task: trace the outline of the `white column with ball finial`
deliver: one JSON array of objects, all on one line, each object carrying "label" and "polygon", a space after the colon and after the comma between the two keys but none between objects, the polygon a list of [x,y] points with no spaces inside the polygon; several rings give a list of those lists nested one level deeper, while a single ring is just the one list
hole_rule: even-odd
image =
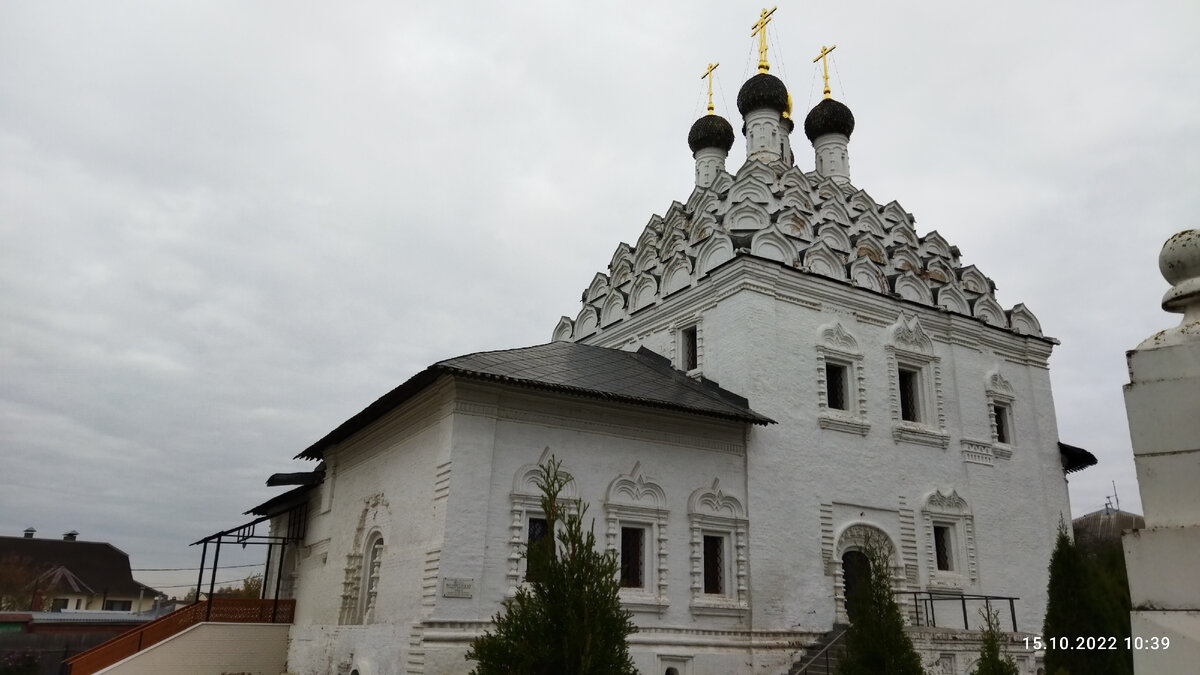
[{"label": "white column with ball finial", "polygon": [[1163,310],[1184,314],[1182,323],[1149,337],[1127,355],[1130,382],[1124,388],[1128,420],[1146,527],[1126,533],[1123,538],[1132,605],[1131,626],[1135,672],[1140,675],[1194,672],[1200,660],[1200,484],[1200,230],[1185,230],[1167,240],[1158,259],[1161,273],[1172,286],[1162,299]]}]

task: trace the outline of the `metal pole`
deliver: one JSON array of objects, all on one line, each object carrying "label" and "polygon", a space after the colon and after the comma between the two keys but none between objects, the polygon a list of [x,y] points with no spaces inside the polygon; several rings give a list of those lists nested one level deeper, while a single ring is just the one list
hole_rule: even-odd
[{"label": "metal pole", "polygon": [[266,584],[267,576],[270,572],[271,558],[273,547],[273,543],[268,543],[266,562],[264,566],[264,577],[260,589],[260,600],[265,599],[265,595],[267,588]]},{"label": "metal pole", "polygon": [[916,592],[913,593],[914,607],[914,615],[918,628],[921,624],[921,620],[917,594]]},{"label": "metal pole", "polygon": [[211,613],[214,600],[215,578],[219,563],[219,557],[221,545],[221,538],[218,537],[214,556],[213,569],[210,578],[210,584],[209,597],[206,609],[205,621],[208,622],[211,617]]},{"label": "metal pole", "polygon": [[271,623],[276,623],[276,618],[283,567],[283,563],[285,558],[287,538],[281,543],[281,548],[278,559],[276,578],[276,585],[272,610],[272,618]]},{"label": "metal pole", "polygon": [[929,602],[930,614],[931,619],[929,625],[932,627],[936,627],[936,614],[934,600],[932,593],[929,598]]},{"label": "metal pole", "polygon": [[1013,633],[1017,632],[1017,627],[1015,615],[1015,607],[1013,598],[1009,598],[1010,614],[1012,621]]},{"label": "metal pole", "polygon": [[969,630],[969,625],[967,611],[965,604],[965,596],[961,596],[960,600],[962,608],[962,612],[964,623],[964,630]]},{"label": "metal pole", "polygon": [[202,550],[202,556],[195,597],[194,602],[199,602],[200,598],[199,598],[201,590],[208,544],[207,539],[204,543]]}]

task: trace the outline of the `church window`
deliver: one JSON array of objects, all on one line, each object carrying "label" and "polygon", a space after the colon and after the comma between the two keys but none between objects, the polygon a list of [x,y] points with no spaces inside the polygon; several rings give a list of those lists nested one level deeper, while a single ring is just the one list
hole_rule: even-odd
[{"label": "church window", "polygon": [[646,529],[641,527],[621,527],[621,538],[620,560],[621,568],[621,586],[625,588],[645,588],[645,541]]},{"label": "church window", "polygon": [[540,545],[553,545],[553,539],[549,531],[547,520],[543,517],[535,516],[529,516],[526,531],[526,566],[525,581],[540,581],[543,570],[544,563],[535,562],[536,556],[530,557],[530,552]]},{"label": "church window", "polygon": [[933,529],[934,533],[934,544],[935,550],[936,568],[941,571],[950,571],[954,569],[953,561],[951,527],[946,525],[934,525]]},{"label": "church window", "polygon": [[540,541],[546,537],[548,527],[546,519],[541,517],[530,517],[528,522],[527,531],[527,545],[532,545]]},{"label": "church window", "polygon": [[726,537],[719,535],[712,535],[706,534],[703,538],[703,575],[704,593],[720,595],[725,594],[725,547]]},{"label": "church window", "polygon": [[367,546],[362,577],[363,581],[363,594],[360,606],[361,610],[360,622],[365,623],[370,621],[376,602],[380,577],[380,571],[384,544],[381,536],[377,534],[369,540]]},{"label": "church window", "polygon": [[692,371],[698,369],[698,343],[697,326],[693,325],[680,330],[680,368],[686,372]]},{"label": "church window", "polygon": [[1010,437],[1008,414],[1008,406],[1003,404],[996,403],[992,405],[992,418],[995,431],[995,438],[997,443],[1008,444],[1011,442]]},{"label": "church window", "polygon": [[829,408],[839,410],[848,410],[847,385],[847,367],[841,364],[826,362],[826,390],[827,404]]},{"label": "church window", "polygon": [[910,368],[901,367],[898,371],[898,379],[901,420],[915,422],[921,422],[920,405],[920,372]]}]

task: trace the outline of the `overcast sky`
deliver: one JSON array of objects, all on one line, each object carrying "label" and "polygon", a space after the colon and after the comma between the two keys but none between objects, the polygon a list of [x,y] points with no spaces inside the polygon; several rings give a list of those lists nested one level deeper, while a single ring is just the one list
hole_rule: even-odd
[{"label": "overcast sky", "polygon": [[[291,456],[434,360],[465,353],[547,342],[559,316],[577,314],[580,293],[621,241],[634,242],[649,218],[690,193],[694,169],[685,134],[704,109],[702,71],[718,60],[716,110],[740,127],[734,98],[757,61],[750,29],[762,5],[693,1],[669,5],[556,3],[10,2],[0,3],[0,534],[17,535],[28,525],[53,538],[70,529],[130,552],[134,568],[195,568],[200,553],[186,544],[247,520],[241,512],[281,491],[263,485],[269,473],[312,468]],[[1200,5],[1194,2],[810,3],[781,5],[770,27],[772,72],[786,81],[800,117],[821,98],[815,53],[832,43],[833,96],[851,106],[858,122],[850,147],[853,182],[882,204],[894,199],[915,216],[920,235],[936,229],[996,283],[1001,304],[1027,303],[1059,345],[1051,369],[1061,440],[1090,449],[1101,463],[1070,479],[1074,515],[1101,508],[1115,480],[1123,509],[1140,511],[1122,396],[1126,350],[1180,318],[1161,311],[1157,251],[1172,232],[1200,225]],[[194,579],[186,572],[135,575],[162,588]],[[812,149],[795,133],[797,164],[812,169]],[[222,562],[248,564],[263,553],[222,551]],[[739,136],[727,165],[736,170],[746,154]]]}]

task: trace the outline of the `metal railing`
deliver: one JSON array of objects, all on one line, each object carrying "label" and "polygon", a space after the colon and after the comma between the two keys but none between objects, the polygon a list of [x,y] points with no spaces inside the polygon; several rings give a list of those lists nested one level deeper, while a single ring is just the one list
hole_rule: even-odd
[{"label": "metal railing", "polygon": [[[955,609],[960,609],[963,629],[972,630],[967,604],[971,603],[976,610],[982,609],[987,612],[1007,606],[1013,632],[1018,632],[1014,605],[1018,597],[964,594],[932,591],[901,591],[897,595],[910,596],[914,625],[919,626],[939,627],[937,615],[937,607],[950,603],[952,608],[942,610],[943,619],[953,616],[956,620],[959,613]],[[959,627],[943,621],[940,627],[953,628]],[[977,617],[977,629],[982,627],[982,619]],[[957,608],[952,607],[957,603]]]},{"label": "metal railing", "polygon": [[268,599],[218,598],[194,603],[146,624],[132,629],[116,637],[66,660],[67,672],[71,675],[90,675],[171,637],[196,624],[204,622],[247,623],[292,623],[294,614],[295,599]]},{"label": "metal railing", "polygon": [[823,648],[806,661],[800,669],[794,671],[795,675],[808,675],[810,669],[819,664],[824,665],[824,673],[834,673],[833,668],[837,665],[836,660],[831,660],[834,653],[834,647],[838,646],[844,639],[846,634],[847,628],[842,628]]}]

